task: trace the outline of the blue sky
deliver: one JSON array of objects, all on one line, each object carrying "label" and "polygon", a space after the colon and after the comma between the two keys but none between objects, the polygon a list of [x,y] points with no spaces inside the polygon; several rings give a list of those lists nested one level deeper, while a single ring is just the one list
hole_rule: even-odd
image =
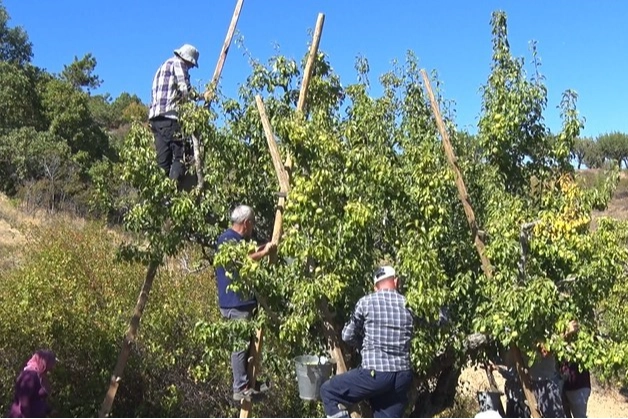
[{"label": "blue sky", "polygon": [[[481,103],[480,88],[489,73],[491,50],[490,15],[493,10],[505,10],[508,16],[510,46],[514,54],[529,59],[529,41],[537,40],[549,97],[546,119],[553,132],[560,129],[558,106],[563,90],[570,88],[579,93],[579,111],[586,119],[584,135],[591,136],[614,130],[628,132],[625,100],[628,96],[628,32],[625,27],[628,16],[628,2],[615,0],[595,1],[553,0],[549,1],[445,0],[438,1],[368,0],[245,0],[238,27],[252,56],[264,61],[274,54],[273,46],[279,44],[282,54],[300,59],[305,53],[318,12],[323,12],[326,18],[321,45],[345,85],[356,80],[354,65],[356,56],[363,55],[369,60],[373,85],[377,76],[391,68],[392,59],[403,60],[407,50],[414,50],[424,68],[438,70],[446,98],[456,101],[457,125],[475,132]],[[106,1],[72,0],[2,0],[12,19],[10,25],[21,25],[26,29],[34,46],[34,63],[56,73],[76,56],[91,52],[98,60],[97,73],[105,81],[99,92],[108,92],[115,96],[124,91],[134,93],[149,102],[151,81],[156,68],[182,43],[191,43],[200,50],[200,68],[191,71],[192,81],[205,83],[211,77],[236,1],[232,0],[110,0]],[[221,86],[224,93],[235,96],[238,84],[245,81],[250,69],[242,52],[233,45],[224,68]]]}]

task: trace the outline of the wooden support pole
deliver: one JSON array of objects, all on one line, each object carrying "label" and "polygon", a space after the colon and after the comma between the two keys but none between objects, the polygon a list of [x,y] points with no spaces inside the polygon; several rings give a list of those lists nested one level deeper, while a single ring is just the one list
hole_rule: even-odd
[{"label": "wooden support pole", "polygon": [[204,95],[205,101],[210,103],[213,99],[215,94],[215,90],[218,84],[231,43],[237,25],[244,0],[238,0],[234,10],[230,24],[213,74],[212,80]]},{"label": "wooden support pole", "polygon": [[106,417],[110,414],[113,403],[133,344],[137,339],[140,320],[144,310],[159,266],[162,261],[150,261],[143,284],[129,325],[122,342],[122,347],[110,381],[109,387],[104,400],[99,411],[99,417],[102,418]]},{"label": "wooden support pole", "polygon": [[[244,0],[238,0],[228,29],[227,34],[220,53],[217,64],[215,68],[211,82],[208,89],[204,92],[205,105],[208,106],[215,97],[215,90],[218,84],[224,65],[226,58],[240,14]],[[201,148],[200,141],[196,135],[192,135],[192,139],[195,161],[195,167],[197,178],[196,190],[200,192],[203,188],[204,184],[204,178],[202,164]]]},{"label": "wooden support pole", "polygon": [[[273,165],[275,169],[281,193],[287,193],[290,188],[288,174],[284,168],[278,146],[276,142],[273,130],[267,115],[263,101],[260,95],[256,95],[256,103],[269,148]],[[278,238],[273,237],[273,242],[277,244]]]},{"label": "wooden support pole", "polygon": [[[267,141],[282,195],[279,199],[279,203],[275,219],[272,242],[277,244],[280,239],[283,219],[283,209],[285,204],[285,200],[290,188],[289,179],[289,175],[283,167],[279,149],[275,139],[274,133],[266,112],[262,97],[258,95],[256,97],[256,103]],[[256,335],[256,339],[250,346],[247,368],[247,374],[250,386],[255,386],[260,367],[260,360],[264,334],[263,329],[258,329]],[[244,399],[241,405],[240,418],[248,418],[252,407],[252,401],[249,399]],[[277,252],[275,250],[269,255],[271,263],[276,263]]]},{"label": "wooden support pole", "polygon": [[319,13],[317,19],[312,41],[309,52],[305,68],[298,101],[297,106],[297,110],[304,113],[305,104],[307,96],[307,91],[312,74],[312,70],[318,54],[318,50],[322,33],[325,17],[324,13]]},{"label": "wooden support pole", "polygon": [[[489,279],[493,277],[493,269],[485,253],[485,244],[482,236],[479,232],[478,226],[466,187],[464,183],[464,179],[457,165],[457,160],[444,123],[440,111],[438,103],[435,98],[428,75],[423,68],[421,74],[426,88],[438,129],[442,139],[443,145],[449,166],[453,170],[459,197],[462,203],[470,227],[473,235],[475,245],[481,261],[483,271],[485,275]],[[515,359],[517,372],[521,381],[526,399],[529,405],[531,411],[532,417],[540,417],[534,394],[531,388],[528,374],[525,370],[521,352],[517,346],[513,344],[511,348]]]},{"label": "wooden support pole", "polygon": [[[307,95],[307,91],[313,72],[314,67],[318,53],[325,17],[323,13],[318,14],[316,25],[305,68],[297,107],[297,111],[302,113],[305,118],[305,102]],[[327,299],[324,296],[319,305],[324,321],[324,329],[330,344],[330,351],[333,355],[336,362],[336,367],[337,373],[343,373],[347,371],[346,364],[339,343],[338,335],[334,327],[333,316],[330,312]],[[285,165],[290,169],[292,163],[289,155]]]},{"label": "wooden support pole", "polygon": [[[297,111],[301,113],[305,119],[306,115],[305,106],[308,88],[313,72],[317,57],[325,19],[324,13],[319,13],[317,19],[312,41],[307,59],[302,82],[299,99],[297,105]],[[337,331],[335,327],[334,317],[330,311],[327,298],[323,296],[319,304],[319,308],[323,317],[324,331],[330,347],[330,353],[333,357],[336,364],[336,373],[341,374],[347,371],[347,367],[342,350],[340,346],[340,339]],[[290,171],[292,166],[292,159],[288,154],[285,165],[286,170]],[[351,417],[356,418],[361,416],[355,411],[351,411]],[[367,411],[366,406],[362,410]]]},{"label": "wooden support pole", "polygon": [[[277,206],[272,238],[273,243],[278,244],[282,234],[283,218],[283,213],[290,188],[290,179],[292,164],[292,156],[288,155],[283,166],[282,161],[271,124],[267,116],[262,98],[258,95],[255,100],[262,123],[280,188],[280,195]],[[305,68],[296,111],[303,114],[309,85],[320,42],[324,20],[324,14],[319,13]],[[258,338],[251,348],[251,361],[248,366],[248,376],[250,382],[254,384],[259,367],[259,357],[261,356],[263,331],[258,329],[257,334]],[[240,414],[240,418],[248,418],[252,405],[251,400],[243,400]],[[277,263],[277,248],[269,255],[270,263]],[[343,367],[345,360],[341,357]]]}]

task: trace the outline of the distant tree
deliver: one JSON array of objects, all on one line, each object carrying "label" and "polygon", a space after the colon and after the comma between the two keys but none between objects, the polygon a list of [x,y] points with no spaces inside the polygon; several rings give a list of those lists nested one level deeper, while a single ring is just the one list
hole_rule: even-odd
[{"label": "distant tree", "polygon": [[96,58],[90,53],[77,57],[56,76],[31,64],[32,46],[25,31],[21,28],[9,28],[9,15],[0,0],[0,105],[0,191],[24,200],[32,207],[45,207],[52,211],[62,208],[78,211],[86,210],[94,182],[90,168],[105,159],[113,166],[119,160],[115,143],[121,141],[109,132],[128,122],[145,119],[144,106],[136,95],[124,93],[114,100],[108,94],[91,96],[90,92],[103,82],[96,74]]},{"label": "distant tree", "polygon": [[601,154],[597,142],[590,138],[577,138],[574,143],[574,147],[572,151],[572,156],[576,161],[577,165],[577,169],[581,169],[583,164],[588,168],[599,168],[602,166],[604,159]]},{"label": "distant tree", "polygon": [[588,139],[584,138],[576,138],[574,142],[574,146],[572,152],[572,156],[576,161],[577,169],[580,170],[585,158],[587,143]]},{"label": "distant tree", "polygon": [[131,102],[122,112],[122,120],[127,123],[147,121],[148,117],[148,108],[141,103],[135,102]]},{"label": "distant tree", "polygon": [[0,104],[0,127],[6,129],[11,129],[26,126],[33,126],[42,129],[45,123],[42,117],[37,89],[38,77],[38,70],[30,65],[22,66],[9,62],[0,62]]},{"label": "distant tree", "polygon": [[603,156],[598,143],[594,139],[589,139],[589,141],[584,145],[586,145],[584,157],[584,163],[588,168],[593,169],[601,168],[603,165],[605,160]]},{"label": "distant tree", "polygon": [[49,129],[51,133],[64,139],[70,147],[73,154],[81,152],[85,153],[85,159],[89,163],[111,154],[111,149],[106,134],[93,118],[89,105],[89,96],[84,92],[75,88],[69,83],[60,79],[54,79],[45,84],[42,94],[42,102],[46,116],[50,122]]},{"label": "distant tree", "polygon": [[33,55],[32,48],[32,43],[30,42],[27,34],[21,26],[10,28],[8,24],[10,17],[6,9],[0,0],[0,60],[21,66],[30,62]]},{"label": "distant tree", "polygon": [[144,105],[139,97],[134,94],[132,95],[126,92],[123,92],[116,98],[112,104],[113,111],[119,119],[119,125],[123,123],[129,123],[135,121],[142,121],[148,119],[148,108]]},{"label": "distant tree", "polygon": [[70,164],[70,149],[64,140],[49,132],[36,131],[33,127],[25,127],[12,130],[0,136],[0,188],[3,192],[11,194],[16,192],[20,185],[46,177],[58,180],[59,168]]},{"label": "distant tree", "polygon": [[75,56],[74,61],[68,65],[64,65],[64,69],[59,76],[76,88],[79,89],[85,88],[88,93],[92,90],[97,88],[101,85],[102,81],[95,73],[95,69],[97,62],[94,56],[90,52],[79,59]]},{"label": "distant tree", "polygon": [[118,130],[122,125],[137,121],[143,121],[147,120],[148,114],[148,110],[147,106],[143,104],[138,96],[123,92],[113,101],[108,93],[101,95],[90,96],[89,101],[89,106],[94,117],[98,124],[110,132]]},{"label": "distant tree", "polygon": [[610,133],[603,134],[598,137],[597,141],[601,154],[603,158],[617,161],[620,166],[628,167],[628,135],[620,132],[612,132]]},{"label": "distant tree", "polygon": [[115,128],[117,123],[112,104],[112,99],[109,93],[94,95],[90,95],[88,105],[95,121],[103,128],[109,130]]}]

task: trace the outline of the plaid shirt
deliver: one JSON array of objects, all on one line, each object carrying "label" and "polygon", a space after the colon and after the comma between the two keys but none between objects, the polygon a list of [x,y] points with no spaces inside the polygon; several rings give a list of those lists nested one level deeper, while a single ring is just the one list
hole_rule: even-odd
[{"label": "plaid shirt", "polygon": [[357,347],[361,346],[362,368],[370,369],[383,372],[394,372],[410,370],[410,342],[413,332],[413,316],[406,306],[406,298],[394,290],[381,290],[361,298],[358,302],[351,319],[345,326],[342,333],[343,340],[352,345]]},{"label": "plaid shirt", "polygon": [[149,112],[149,119],[161,116],[177,119],[177,106],[180,101],[188,97],[192,90],[190,84],[188,69],[183,60],[175,56],[164,62],[159,68],[154,76],[152,88],[151,102]]}]

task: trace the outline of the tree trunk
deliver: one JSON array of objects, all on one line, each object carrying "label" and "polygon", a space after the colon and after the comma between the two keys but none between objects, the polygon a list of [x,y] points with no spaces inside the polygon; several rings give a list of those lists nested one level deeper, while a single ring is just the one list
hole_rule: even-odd
[{"label": "tree trunk", "polygon": [[461,368],[452,365],[442,369],[438,375],[437,381],[433,390],[430,390],[426,382],[418,382],[417,386],[424,388],[418,390],[419,394],[414,403],[410,417],[432,417],[440,413],[446,409],[454,406],[455,399],[458,381],[461,373]]}]

